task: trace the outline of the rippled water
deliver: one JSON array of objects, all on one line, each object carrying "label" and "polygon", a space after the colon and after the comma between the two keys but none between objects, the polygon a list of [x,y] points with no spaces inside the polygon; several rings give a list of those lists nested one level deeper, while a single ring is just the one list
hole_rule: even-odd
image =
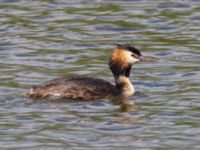
[{"label": "rippled water", "polygon": [[[200,0],[179,0],[175,1],[167,0],[95,0],[76,0],[72,1],[56,0],[0,0],[0,7],[0,124],[0,148],[9,150],[44,149],[52,150],[71,149],[75,150],[86,149],[100,149],[104,150],[119,149],[154,149],[158,150],[165,149],[200,149],[200,104],[199,100],[200,94],[200,46],[199,42],[200,30]],[[131,78],[138,92],[131,99],[135,104],[132,112],[124,112],[120,107],[107,100],[88,102],[34,102],[23,97],[23,93],[31,86],[60,76],[75,75],[86,75],[105,79],[113,83],[112,75],[107,67],[107,60],[116,43],[122,43],[129,42],[141,49],[144,55],[155,57],[160,60],[155,63],[141,63],[134,66],[131,74]]]}]

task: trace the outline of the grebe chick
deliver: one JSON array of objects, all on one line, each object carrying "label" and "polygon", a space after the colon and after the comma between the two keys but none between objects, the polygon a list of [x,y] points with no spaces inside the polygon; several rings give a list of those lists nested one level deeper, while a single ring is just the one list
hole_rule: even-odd
[{"label": "grebe chick", "polygon": [[102,79],[98,79],[89,77],[85,77],[75,76],[58,78],[44,83],[43,85],[33,86],[27,94],[30,98],[37,99],[45,99],[56,100],[65,98],[74,99],[85,100],[108,99],[120,99],[129,98],[133,93],[134,95],[135,90],[129,78],[130,71],[132,66],[135,62],[141,61],[145,61],[146,57],[142,56],[140,51],[134,47],[127,44],[118,44],[116,48],[113,51],[109,61],[110,70],[111,70],[114,76],[115,81],[115,85],[112,84]]}]

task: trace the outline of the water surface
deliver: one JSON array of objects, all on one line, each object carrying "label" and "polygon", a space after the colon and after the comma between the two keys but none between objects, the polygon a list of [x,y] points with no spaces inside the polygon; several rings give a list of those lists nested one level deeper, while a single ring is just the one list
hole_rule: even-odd
[{"label": "water surface", "polygon": [[[29,149],[34,150],[42,149],[55,150],[71,149],[75,150],[90,149],[100,149],[104,150],[119,149],[161,150],[166,149],[200,149],[200,126],[199,117],[200,105],[199,101],[200,81],[200,46],[199,42],[200,28],[200,1],[196,0],[171,1],[153,0],[81,0],[70,1],[58,0],[0,0],[0,107],[0,149],[23,150]],[[158,58],[158,63],[141,63],[134,66],[131,75],[131,79],[137,91],[136,95],[130,99],[134,102],[133,112],[124,112],[120,107],[107,100],[88,102],[34,102],[22,96],[29,87],[60,76],[75,75],[84,75],[101,78],[113,82],[112,75],[107,66],[107,60],[116,43],[123,43],[126,42],[131,43],[140,49],[146,55]]]}]

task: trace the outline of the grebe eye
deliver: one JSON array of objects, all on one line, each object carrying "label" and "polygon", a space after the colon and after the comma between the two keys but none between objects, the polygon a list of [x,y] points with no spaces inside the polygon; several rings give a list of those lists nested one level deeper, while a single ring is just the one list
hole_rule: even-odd
[{"label": "grebe eye", "polygon": [[139,56],[133,53],[130,55],[135,58],[139,58],[137,57]]}]

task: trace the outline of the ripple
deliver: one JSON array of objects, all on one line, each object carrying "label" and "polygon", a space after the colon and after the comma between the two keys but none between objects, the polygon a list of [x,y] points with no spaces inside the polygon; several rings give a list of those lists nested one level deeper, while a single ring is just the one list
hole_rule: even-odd
[{"label": "ripple", "polygon": [[[2,0],[0,4],[0,88],[0,145],[1,149],[92,149],[199,149],[200,134],[199,123],[199,88],[200,84],[199,63],[199,0],[186,1],[136,0],[108,0],[79,0],[75,1],[55,0],[48,1],[44,0],[35,1],[15,0]],[[60,76],[73,75],[86,75],[105,79],[113,83],[112,75],[107,65],[107,61],[115,44],[124,42],[131,43],[140,49],[145,56],[149,56],[158,60],[150,63],[140,63],[134,66],[131,75],[131,79],[136,89],[136,95],[129,100],[134,101],[133,111],[124,112],[121,107],[107,100],[103,100],[91,102],[74,101],[64,102],[52,102],[32,101],[22,95],[32,86]]]}]

